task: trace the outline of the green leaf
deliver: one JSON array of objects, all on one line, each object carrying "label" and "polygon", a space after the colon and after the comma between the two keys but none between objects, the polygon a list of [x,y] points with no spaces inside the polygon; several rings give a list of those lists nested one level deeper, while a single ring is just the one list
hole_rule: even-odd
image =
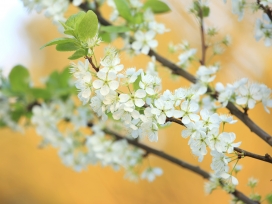
[{"label": "green leaf", "polygon": [[96,34],[98,30],[98,20],[96,15],[93,11],[89,10],[85,15],[78,25],[76,29],[76,31],[78,34],[78,38],[82,41],[84,42],[88,40],[86,39],[90,39],[93,38]]},{"label": "green leaf", "polygon": [[85,16],[87,14],[83,11],[81,11],[76,14],[71,15],[67,20],[65,23],[66,27],[69,28],[76,30],[78,25],[82,20]]},{"label": "green leaf", "polygon": [[70,70],[69,66],[65,68],[60,74],[60,85],[63,87],[67,87],[69,86],[69,82],[72,76],[70,72]]},{"label": "green leaf", "polygon": [[100,29],[102,31],[110,33],[123,33],[129,31],[130,31],[129,27],[125,26],[101,26]]},{"label": "green leaf", "polygon": [[73,36],[77,38],[77,36],[74,29],[68,29],[64,31],[64,34]]},{"label": "green leaf", "polygon": [[71,38],[57,38],[47,43],[40,48],[40,49],[44,49],[43,48],[48,46],[62,44],[71,42],[75,42],[75,39]]},{"label": "green leaf", "polygon": [[29,89],[30,77],[28,70],[23,66],[21,65],[16,65],[11,71],[9,75],[9,79],[11,87],[12,90],[16,92],[23,92]]},{"label": "green leaf", "polygon": [[102,32],[100,32],[99,34],[99,38],[100,36],[102,40],[104,42],[110,43],[112,41],[110,33]]},{"label": "green leaf", "polygon": [[127,0],[114,0],[116,6],[120,16],[127,20],[127,21],[131,22],[133,18],[130,12],[130,8]]},{"label": "green leaf", "polygon": [[87,50],[83,49],[80,49],[76,50],[76,51],[73,55],[68,58],[68,59],[73,60],[78,59],[82,57],[87,55]]},{"label": "green leaf", "polygon": [[268,203],[268,204],[272,204],[272,194],[268,194],[266,197],[266,199]]},{"label": "green leaf", "polygon": [[79,49],[80,47],[77,43],[73,42],[65,42],[67,43],[59,44],[56,46],[56,50],[61,51],[74,51]]},{"label": "green leaf", "polygon": [[203,17],[208,17],[210,12],[210,8],[206,6],[204,6],[202,7]]},{"label": "green leaf", "polygon": [[66,99],[72,94],[76,94],[76,90],[74,86],[70,84],[69,80],[70,82],[71,75],[69,71],[69,69],[68,67],[61,72],[60,73],[56,71],[52,73],[51,74],[46,82],[46,87],[48,91],[51,95],[51,98],[61,98],[65,100]]},{"label": "green leaf", "polygon": [[24,115],[25,115],[26,111],[24,105],[23,105],[20,103],[16,103],[13,107],[13,109],[10,114],[11,115],[11,119],[16,122],[18,122],[20,118]]},{"label": "green leaf", "polygon": [[137,90],[141,87],[139,87],[139,83],[141,80],[141,74],[139,74],[136,80],[133,84],[133,88],[135,92]]},{"label": "green leaf", "polygon": [[143,13],[138,13],[133,17],[133,21],[131,21],[135,24],[140,24],[144,22],[144,20]]},{"label": "green leaf", "polygon": [[151,8],[151,10],[155,13],[162,13],[169,12],[171,10],[167,4],[159,0],[149,0],[145,2],[144,7],[145,8]]},{"label": "green leaf", "polygon": [[65,23],[66,24],[62,24],[65,30],[64,32],[65,34],[75,36],[73,37],[78,38],[78,33],[76,31],[79,24],[84,17],[85,17],[86,13],[83,11],[80,12],[69,17]]},{"label": "green leaf", "polygon": [[65,22],[60,21],[58,22],[62,25],[65,30],[68,29],[73,29],[71,28],[65,24]]},{"label": "green leaf", "polygon": [[35,100],[36,99],[42,99],[47,100],[51,99],[51,95],[49,91],[45,89],[39,88],[31,88],[30,91],[30,95],[31,93]]}]

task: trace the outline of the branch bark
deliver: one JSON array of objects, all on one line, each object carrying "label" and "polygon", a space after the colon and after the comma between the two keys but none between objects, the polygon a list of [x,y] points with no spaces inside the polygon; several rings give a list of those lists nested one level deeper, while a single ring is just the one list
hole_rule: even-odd
[{"label": "branch bark", "polygon": [[240,158],[245,157],[249,157],[259,160],[264,161],[270,163],[272,163],[272,157],[267,153],[266,152],[265,156],[263,156],[247,151],[240,148],[235,147],[234,150],[239,153],[241,153],[238,156],[242,157]]},{"label": "branch bark", "polygon": [[232,114],[236,116],[241,121],[253,132],[257,135],[268,144],[271,146],[272,146],[272,137],[255,123],[250,119],[248,115],[245,114],[237,108],[234,104],[229,102],[227,106],[227,108],[230,112]]}]

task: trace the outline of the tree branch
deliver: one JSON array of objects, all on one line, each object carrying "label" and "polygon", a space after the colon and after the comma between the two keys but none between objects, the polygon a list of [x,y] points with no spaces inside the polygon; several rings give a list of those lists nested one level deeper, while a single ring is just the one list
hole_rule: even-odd
[{"label": "tree branch", "polygon": [[[152,154],[166,160],[179,166],[192,172],[197,174],[205,179],[209,180],[210,176],[210,174],[198,166],[191,165],[191,164],[184,161],[176,158],[170,155],[163,152],[150,147],[139,142],[135,140],[129,139],[118,134],[108,129],[104,129],[105,133],[113,136],[118,140],[124,139],[130,144],[134,146],[142,149],[146,151],[146,154]],[[257,204],[258,202],[253,201],[241,192],[237,190],[235,190],[232,194],[240,200],[244,202],[244,203],[253,204]]]},{"label": "tree branch", "polygon": [[266,13],[271,21],[272,23],[272,11],[270,7],[268,6],[262,6],[264,5],[260,4],[260,0],[257,0],[257,3],[261,9],[262,9],[264,13]]},{"label": "tree branch", "polygon": [[137,141],[124,137],[108,129],[104,129],[104,131],[105,133],[113,136],[117,139],[119,140],[122,139],[126,139],[128,143],[132,145],[142,149],[151,154],[153,154],[164,159],[168,161],[191,171],[201,176],[206,179],[209,179],[210,177],[209,173],[203,170],[199,167],[198,166],[194,166],[184,161],[178,159],[161,151],[154,149]]},{"label": "tree branch", "polygon": [[234,104],[229,102],[227,106],[227,108],[230,112],[232,114],[236,116],[241,121],[253,132],[257,135],[268,144],[271,146],[272,146],[272,137],[249,118],[249,116],[240,111]]},{"label": "tree branch", "polygon": [[245,157],[249,157],[263,161],[270,163],[272,163],[272,157],[267,153],[266,152],[265,156],[263,156],[253,153],[247,151],[239,148],[235,147],[234,150],[239,153],[241,153],[237,155],[241,157],[239,158]]},{"label": "tree branch", "polygon": [[166,122],[173,122],[183,126],[185,126],[182,122],[182,121],[176,118],[172,117],[169,118],[168,116],[166,119]]}]

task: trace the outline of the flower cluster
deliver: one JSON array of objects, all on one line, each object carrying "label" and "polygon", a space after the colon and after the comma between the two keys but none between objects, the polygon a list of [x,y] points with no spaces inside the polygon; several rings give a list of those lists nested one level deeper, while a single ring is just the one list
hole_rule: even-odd
[{"label": "flower cluster", "polygon": [[[207,146],[211,151],[212,158],[211,168],[215,171],[214,176],[218,178],[219,177],[227,179],[232,175],[226,173],[230,170],[228,164],[230,160],[224,153],[234,153],[234,147],[238,147],[241,143],[233,143],[236,137],[235,133],[231,132],[219,132],[220,124],[222,124],[224,131],[224,125],[227,123],[232,124],[236,122],[231,116],[225,115],[220,115],[220,116],[216,113],[212,113],[205,109],[202,109],[200,112],[201,118],[194,122],[190,122],[186,124],[186,129],[182,131],[182,135],[185,139],[190,136],[190,139],[188,143],[192,151],[192,153],[198,157],[200,162],[202,161],[205,155],[207,155]],[[233,178],[233,184],[237,185],[238,181]]]},{"label": "flower cluster", "polygon": [[255,39],[258,41],[263,38],[264,40],[265,46],[271,46],[272,44],[272,25],[271,21],[267,15],[268,14],[263,14],[263,19],[257,19],[255,27]]},{"label": "flower cluster", "polygon": [[[58,23],[59,21],[63,21],[65,20],[64,15],[65,11],[68,9],[70,2],[69,0],[22,0],[25,7],[27,7],[29,11],[34,10],[36,10],[36,12],[40,12],[44,10],[45,10],[45,16],[53,19],[53,22]],[[73,0],[73,5],[77,6],[81,4],[84,0]]]},{"label": "flower cluster", "polygon": [[[234,147],[238,147],[241,143],[233,143],[236,137],[234,133],[230,132],[219,131],[220,124],[224,126],[227,122],[231,124],[235,122],[231,116],[223,115],[220,116],[205,109],[201,109],[199,105],[202,95],[206,93],[208,84],[214,80],[218,67],[213,66],[209,67],[201,66],[197,72],[198,83],[188,88],[179,88],[173,91],[167,90],[161,93],[161,80],[156,72],[154,58],[148,65],[147,71],[139,70],[132,68],[127,69],[124,73],[120,72],[125,68],[120,62],[119,54],[113,48],[107,48],[105,56],[101,59],[98,73],[89,70],[87,59],[85,63],[78,62],[78,64],[72,63],[71,71],[77,80],[75,84],[79,91],[79,99],[85,104],[89,102],[92,109],[104,122],[109,116],[117,121],[121,121],[127,129],[128,135],[134,138],[147,136],[150,141],[158,141],[158,130],[160,126],[163,126],[174,118],[181,119],[181,122],[187,127],[182,132],[182,136],[186,137],[190,136],[189,144],[194,154],[199,157],[199,161],[202,161],[207,152],[207,147],[211,149],[211,153],[213,160],[211,167],[215,172],[215,176],[225,178],[230,177],[236,185],[239,182],[228,173],[229,168],[228,164],[230,160],[225,155],[225,153],[233,153]],[[117,88],[127,88],[127,92],[122,91]],[[93,75],[95,79],[91,80]]]},{"label": "flower cluster", "polygon": [[[231,1],[232,3],[232,10],[233,14],[237,15],[238,16],[238,20],[241,21],[243,19],[245,7],[246,7],[246,1],[244,0],[233,0]],[[222,0],[226,3],[227,0]]]},{"label": "flower cluster", "polygon": [[[39,106],[35,106],[33,109],[32,123],[36,126],[36,132],[44,138],[40,146],[51,145],[59,149],[59,155],[65,165],[74,168],[77,172],[87,168],[91,164],[93,165],[99,163],[104,166],[110,166],[116,170],[120,169],[122,166],[126,171],[126,177],[133,180],[139,177],[139,173],[134,168],[142,163],[144,152],[140,149],[130,146],[125,139],[119,140],[107,136],[103,130],[103,124],[101,123],[92,126],[92,134],[84,134],[83,128],[94,119],[88,107],[75,108],[73,100],[69,100],[65,102],[61,101],[54,101],[49,104],[44,103]],[[156,175],[161,175],[162,171],[158,168],[149,167],[142,172],[141,178],[149,181],[153,181]],[[69,123],[72,125],[63,125],[63,123]]]},{"label": "flower cluster", "polygon": [[[129,35],[126,36],[127,39],[123,40],[128,43],[124,46],[124,47],[130,51],[131,51],[136,54],[141,54],[139,53],[148,54],[149,50],[155,48],[158,46],[158,42],[155,38],[157,34],[162,34],[169,31],[170,30],[166,28],[164,24],[160,23],[159,23],[155,20],[155,16],[151,9],[150,8],[146,9],[143,10],[143,3],[139,0],[128,0],[128,4],[130,8],[130,13],[132,16],[132,18],[139,18],[139,13],[143,13],[143,17],[144,21],[142,21],[134,25],[131,31],[133,31],[133,38]],[[112,0],[108,0],[108,5],[112,7],[113,8],[113,12],[111,16],[111,20],[115,21],[119,16],[119,13],[115,4]],[[132,39],[132,43],[130,45],[129,41],[130,43]]]},{"label": "flower cluster", "polygon": [[249,83],[247,78],[243,78],[242,79],[232,84],[227,84],[226,88],[222,83],[217,83],[216,86],[216,91],[218,91],[219,92],[218,101],[222,103],[223,106],[226,106],[229,101],[234,103],[240,106],[245,109],[253,109],[258,102],[262,102],[263,105],[266,112],[270,113],[269,109],[267,108],[272,108],[271,89],[266,86],[267,85],[256,83]]},{"label": "flower cluster", "polygon": [[187,69],[191,61],[193,61],[196,53],[197,51],[198,50],[194,48],[190,48],[189,42],[185,41],[182,43],[177,45],[172,48],[174,50],[179,50],[179,49],[183,51],[178,57],[179,61],[180,62],[176,63],[184,69]]},{"label": "flower cluster", "polygon": [[134,35],[135,39],[131,46],[133,50],[137,53],[139,53],[148,54],[149,50],[157,47],[158,46],[158,42],[154,39],[157,33],[158,34],[162,34],[169,31],[169,29],[166,29],[164,25],[160,23],[156,22],[154,15],[151,9],[147,9],[144,13],[144,17],[145,21],[140,25],[139,26]]}]

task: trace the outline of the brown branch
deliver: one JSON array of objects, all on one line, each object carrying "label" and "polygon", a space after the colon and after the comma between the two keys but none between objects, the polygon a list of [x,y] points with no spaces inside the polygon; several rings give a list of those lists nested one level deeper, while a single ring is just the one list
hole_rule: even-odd
[{"label": "brown branch", "polygon": [[260,0],[257,0],[257,2],[258,6],[262,9],[264,13],[266,13],[271,21],[272,21],[272,11],[270,7],[268,6],[262,6],[264,5],[260,4]]},{"label": "brown branch", "polygon": [[170,117],[166,118],[166,122],[173,122],[183,126],[185,126],[182,122],[182,121],[176,118],[172,117],[168,118]]},{"label": "brown branch", "polygon": [[248,151],[235,147],[234,150],[240,154],[237,155],[241,157],[239,158],[245,157],[249,157],[263,161],[270,163],[272,163],[272,157],[267,153],[266,152],[265,156],[257,155],[259,154],[252,153]]},{"label": "brown branch", "polygon": [[249,118],[249,116],[240,111],[233,103],[229,102],[227,106],[227,108],[230,112],[230,113],[234,115],[238,118],[253,132],[257,135],[268,144],[271,146],[272,146],[272,137]]},{"label": "brown branch", "polygon": [[144,150],[150,154],[152,154],[162,158],[168,161],[191,171],[201,176],[206,179],[209,179],[210,177],[209,173],[208,173],[197,166],[194,166],[186,162],[176,158],[161,151],[155,149],[143,144],[131,139],[129,139],[118,134],[108,129],[104,129],[104,131],[105,133],[113,136],[117,139],[119,140],[122,139],[126,139],[128,143]]},{"label": "brown branch", "polygon": [[92,60],[92,57],[87,57],[87,56],[84,58],[88,59],[89,62],[94,70],[97,72],[99,71],[99,68],[96,67]]},{"label": "brown branch", "polygon": [[[191,164],[179,159],[172,156],[168,154],[150,147],[137,141],[124,137],[108,129],[104,129],[105,133],[113,136],[118,140],[124,139],[130,144],[134,146],[142,149],[145,150],[147,155],[152,154],[166,160],[192,172],[208,180],[210,179],[210,174],[198,166],[191,165]],[[250,204],[256,204],[259,202],[255,202],[238,190],[236,190],[231,194],[233,195],[245,203]]]},{"label": "brown branch", "polygon": [[183,77],[184,78],[193,83],[196,83],[197,81],[197,79],[191,74],[183,69],[182,69],[178,66],[165,58],[159,54],[154,51],[155,50],[150,49],[148,56],[152,57],[153,56],[155,57],[156,61],[160,62],[164,67],[166,67],[172,71],[172,73]]}]

